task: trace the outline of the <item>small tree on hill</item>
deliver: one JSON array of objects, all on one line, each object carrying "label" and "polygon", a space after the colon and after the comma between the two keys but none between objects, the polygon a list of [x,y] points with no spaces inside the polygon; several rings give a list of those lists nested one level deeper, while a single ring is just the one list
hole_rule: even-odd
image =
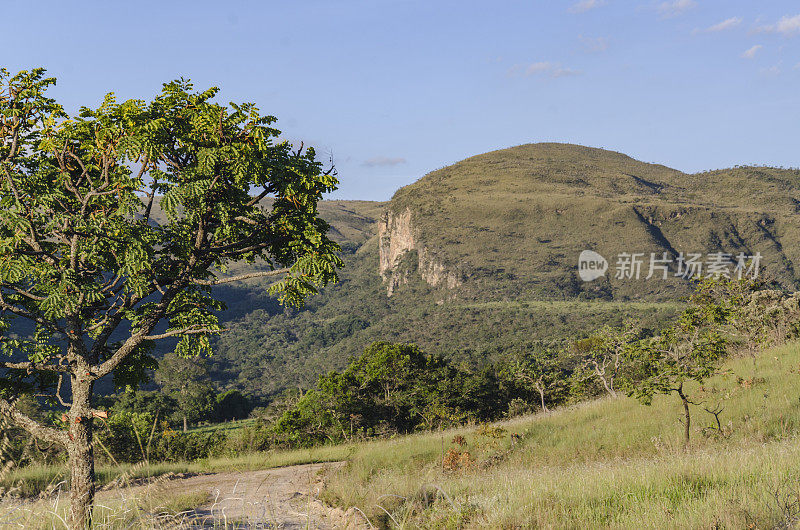
[{"label": "small tree on hill", "polygon": [[731,305],[725,300],[721,300],[714,296],[719,281],[709,279],[701,282],[690,299],[690,305],[680,316],[675,324],[656,337],[639,342],[631,351],[631,357],[641,377],[628,385],[628,394],[649,405],[655,395],[675,393],[680,399],[684,410],[684,442],[688,446],[690,439],[691,417],[690,405],[694,404],[688,396],[685,385],[689,381],[702,382],[716,371],[726,352],[727,341],[722,329],[731,314]]},{"label": "small tree on hill", "polygon": [[513,361],[505,367],[511,377],[526,386],[534,388],[539,397],[540,404],[543,411],[548,411],[547,402],[553,392],[564,384],[559,366],[558,352],[548,349]]},{"label": "small tree on hill", "polygon": [[[71,499],[69,525],[77,530],[90,526],[94,492],[93,417],[106,414],[93,407],[94,383],[112,374],[118,387],[138,383],[151,363],[146,352],[155,341],[178,337],[176,353],[187,358],[210,352],[209,335],[221,332],[216,315],[222,307],[210,290],[214,285],[258,276],[274,278],[267,291],[294,305],[336,277],[338,247],[326,237],[329,226],[318,217],[317,202],[337,184],[332,171],[323,171],[312,149],[303,151],[277,139],[280,133],[272,127],[275,118],[261,115],[253,104],[220,105],[212,101],[217,88],[195,93],[187,80],[168,83],[153,101],[131,100],[119,104],[110,93],[97,109],[82,108],[77,116],[69,117],[58,103],[44,94],[55,81],[39,69],[14,75],[0,69],[0,332],[0,412],[33,436],[64,446],[69,456]],[[55,399],[65,407],[64,428],[43,424],[24,414],[14,403],[20,391],[50,388]],[[239,261],[264,264],[259,272],[225,276],[228,264]],[[31,329],[28,338],[15,338],[12,329]],[[157,203],[164,215],[155,220]],[[26,321],[28,327],[17,327],[16,320]]]},{"label": "small tree on hill", "polygon": [[600,382],[607,393],[613,397],[617,397],[620,379],[626,377],[626,370],[629,369],[631,353],[641,333],[640,329],[635,321],[627,320],[620,329],[607,326],[594,335],[585,339],[577,341],[574,346],[575,351],[583,358],[578,377],[581,380],[594,379]]}]

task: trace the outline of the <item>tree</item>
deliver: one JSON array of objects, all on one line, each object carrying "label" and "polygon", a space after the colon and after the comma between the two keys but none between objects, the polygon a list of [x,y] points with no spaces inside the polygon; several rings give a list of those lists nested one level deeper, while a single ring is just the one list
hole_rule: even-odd
[{"label": "tree", "polygon": [[715,372],[726,352],[727,340],[723,332],[723,327],[731,316],[734,306],[730,300],[717,298],[720,280],[706,279],[700,282],[690,299],[689,307],[681,314],[676,323],[654,338],[641,341],[631,350],[631,358],[641,377],[629,383],[628,394],[649,405],[655,395],[675,393],[680,399],[684,410],[684,442],[687,447],[690,440],[691,417],[690,405],[694,404],[688,396],[685,385],[689,380],[701,383]]},{"label": "tree", "polygon": [[640,334],[640,330],[634,321],[628,320],[619,329],[606,326],[593,336],[576,342],[575,349],[583,358],[580,379],[597,379],[610,396],[617,397],[619,379],[625,376],[625,371],[628,366],[631,349],[638,339]]},{"label": "tree", "polygon": [[229,390],[216,396],[215,416],[218,421],[223,421],[241,419],[246,418],[253,409],[253,405],[247,397],[237,390]]},{"label": "tree", "polygon": [[[118,387],[137,384],[152,363],[148,353],[155,341],[177,337],[176,355],[191,357],[210,352],[210,335],[222,332],[215,312],[223,309],[211,289],[216,285],[258,276],[275,280],[266,290],[288,304],[301,304],[304,298],[337,277],[338,247],[326,237],[329,226],[318,217],[317,202],[338,183],[332,168],[325,172],[312,149],[295,148],[278,138],[273,116],[261,116],[254,104],[215,104],[216,87],[197,93],[185,79],[167,83],[153,101],[131,100],[120,103],[109,93],[97,109],[83,108],[72,118],[45,91],[56,82],[40,69],[12,74],[0,69],[0,347],[3,354],[0,411],[34,436],[66,446],[71,472],[70,527],[89,527],[94,494],[93,417],[106,415],[93,407],[93,385],[98,379],[111,375]],[[15,396],[34,389],[48,389],[65,410],[64,429],[34,421],[15,406]],[[257,271],[230,275],[228,265],[240,261],[261,266]],[[15,338],[14,329],[29,329],[28,338]]]},{"label": "tree", "polygon": [[183,432],[187,432],[189,421],[194,422],[213,414],[216,402],[214,389],[210,382],[207,367],[202,357],[186,358],[173,354],[167,354],[160,362],[155,374],[156,381],[165,392],[175,399],[183,426]]},{"label": "tree", "polygon": [[531,355],[527,355],[514,361],[506,367],[512,377],[527,386],[534,388],[539,397],[541,408],[544,412],[548,411],[546,403],[549,394],[561,384],[561,376],[559,367],[558,352],[548,349]]}]

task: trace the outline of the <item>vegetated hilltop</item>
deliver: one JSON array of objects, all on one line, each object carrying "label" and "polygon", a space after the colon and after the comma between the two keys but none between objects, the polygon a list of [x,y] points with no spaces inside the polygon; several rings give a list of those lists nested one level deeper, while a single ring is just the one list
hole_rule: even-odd
[{"label": "vegetated hilltop", "polygon": [[[643,163],[619,153],[568,144],[529,144],[476,156],[431,173],[396,192],[381,226],[381,269],[390,293],[406,282],[410,270],[416,269],[427,282],[463,299],[559,299],[581,297],[610,299],[672,300],[686,293],[687,281],[672,275],[665,281],[646,280],[651,252],[674,260],[680,254],[721,252],[733,254],[763,254],[762,265],[773,279],[790,288],[798,284],[795,269],[800,259],[800,224],[796,215],[800,201],[800,171],[768,168],[740,168],[690,175],[659,165]],[[577,276],[577,262],[581,250],[594,250],[610,261],[606,278],[585,284]],[[622,252],[644,254],[640,281],[614,279],[616,258]]]},{"label": "vegetated hilltop", "polygon": [[[226,388],[236,388],[266,398],[286,389],[312,385],[320,373],[345,367],[350,357],[360,354],[372,341],[416,342],[427,352],[444,354],[474,368],[517,351],[531,351],[548,342],[579,338],[606,324],[618,324],[627,316],[636,315],[652,326],[672,316],[691,287],[686,279],[615,280],[616,255],[621,252],[645,253],[640,278],[647,276],[649,255],[714,252],[763,254],[762,268],[785,287],[796,287],[795,263],[800,259],[800,229],[795,213],[800,200],[800,171],[765,168],[740,168],[690,175],[659,165],[642,163],[619,153],[565,144],[532,144],[483,154],[433,172],[397,192],[390,204],[361,201],[323,201],[319,207],[345,251],[341,282],[310,298],[304,311],[286,310],[263,293],[264,283],[255,280],[226,287],[221,293],[231,310],[223,314],[229,331],[217,340],[212,376]],[[577,277],[577,261],[581,250],[596,250],[610,261],[606,277],[586,284]]]}]

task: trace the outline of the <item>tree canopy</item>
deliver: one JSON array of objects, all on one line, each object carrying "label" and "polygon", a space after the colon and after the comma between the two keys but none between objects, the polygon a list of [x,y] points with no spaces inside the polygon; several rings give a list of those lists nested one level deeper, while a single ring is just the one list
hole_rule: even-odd
[{"label": "tree canopy", "polygon": [[[289,304],[302,304],[304,297],[336,278],[338,246],[327,238],[328,225],[318,217],[317,202],[338,184],[333,169],[325,171],[313,149],[296,148],[279,138],[274,116],[262,116],[253,104],[215,103],[216,87],[197,92],[186,79],[167,83],[154,99],[119,101],[109,93],[98,108],[82,107],[74,117],[45,93],[56,81],[38,69],[13,74],[0,69],[0,344],[1,411],[32,434],[67,446],[73,463],[83,461],[84,471],[73,465],[73,492],[91,498],[91,435],[93,382],[112,373],[118,386],[136,384],[152,366],[148,353],[155,340],[177,337],[176,355],[187,357],[210,352],[209,335],[223,331],[215,315],[224,306],[213,297],[212,286],[256,276],[274,277],[267,291]],[[15,408],[14,399],[21,390],[49,388],[56,401],[69,409],[65,416],[66,430],[36,422]],[[229,273],[230,264],[244,262],[261,267],[238,275]],[[84,525],[89,513],[73,513],[73,526]],[[155,220],[156,208],[164,215]]]}]

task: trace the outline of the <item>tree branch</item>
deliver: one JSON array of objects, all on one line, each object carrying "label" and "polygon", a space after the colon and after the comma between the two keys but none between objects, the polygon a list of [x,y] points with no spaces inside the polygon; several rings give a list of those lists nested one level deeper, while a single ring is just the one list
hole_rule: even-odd
[{"label": "tree branch", "polygon": [[194,280],[194,283],[198,285],[210,286],[224,284],[247,279],[274,276],[284,274],[290,272],[290,268],[285,268],[269,271],[265,271],[243,274],[235,276],[211,280]]},{"label": "tree branch", "polygon": [[193,327],[183,328],[184,329],[170,331],[156,335],[149,335],[144,337],[144,340],[158,340],[180,335],[189,335],[209,333],[219,333],[228,330],[224,329],[198,328]]},{"label": "tree branch", "polygon": [[54,428],[43,425],[24,414],[17,409],[14,404],[4,399],[0,398],[0,414],[7,416],[16,424],[31,434],[42,439],[65,446],[67,445],[67,436],[65,432]]},{"label": "tree branch", "polygon": [[0,362],[0,367],[10,369],[44,371],[59,373],[67,373],[71,370],[66,366],[63,366],[30,362]]}]

